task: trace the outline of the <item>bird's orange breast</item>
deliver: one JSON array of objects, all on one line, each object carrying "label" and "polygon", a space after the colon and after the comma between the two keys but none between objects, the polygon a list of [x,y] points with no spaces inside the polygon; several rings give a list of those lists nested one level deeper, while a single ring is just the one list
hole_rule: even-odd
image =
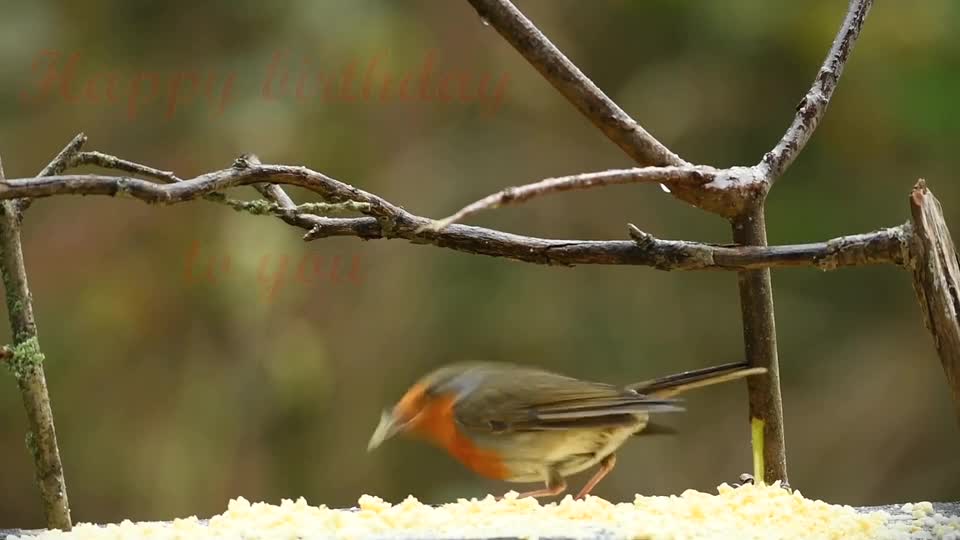
[{"label": "bird's orange breast", "polygon": [[480,475],[489,478],[501,480],[508,478],[510,474],[499,455],[493,450],[478,448],[471,439],[458,428],[454,415],[454,400],[452,396],[445,396],[431,399],[423,408],[416,423],[415,430],[418,434],[443,448],[468,468]]}]

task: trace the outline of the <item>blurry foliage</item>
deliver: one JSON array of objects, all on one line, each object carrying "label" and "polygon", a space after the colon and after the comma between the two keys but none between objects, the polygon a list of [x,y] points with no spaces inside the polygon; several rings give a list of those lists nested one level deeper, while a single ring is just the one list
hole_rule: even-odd
[{"label": "blurry foliage", "polygon": [[[101,197],[40,200],[27,215],[25,251],[71,501],[76,520],[164,519],[221,512],[230,496],[272,501],[304,495],[311,502],[348,507],[364,492],[397,500],[411,493],[432,502],[515,487],[478,479],[433,448],[402,439],[368,455],[364,446],[379,413],[424,371],[455,359],[513,360],[601,380],[625,382],[742,357],[736,277],[728,273],[662,273],[651,269],[612,267],[544,268],[392,241],[330,239],[307,243],[280,221],[244,215],[202,201],[163,209]],[[462,2],[361,0],[346,2],[8,2],[0,19],[0,149],[9,178],[33,175],[79,130],[90,135],[89,147],[171,170],[184,177],[227,166],[241,152],[256,152],[264,161],[306,165],[375,192],[424,215],[440,216],[498,188],[551,176],[631,164]],[[907,273],[893,268],[861,268],[823,274],[812,270],[777,271],[774,276],[791,480],[807,495],[853,504],[960,498],[959,434],[932,343],[923,327]],[[719,165],[754,163],[781,135],[831,42],[846,3],[830,0],[770,5],[760,0],[714,2],[525,0],[519,5],[590,76],[653,133],[688,160]],[[960,46],[955,38],[960,5],[950,0],[928,0],[917,4],[879,3],[874,10],[819,132],[769,200],[769,230],[772,243],[808,242],[900,223],[907,218],[907,193],[918,176],[927,178],[960,232],[957,137]],[[689,412],[668,420],[681,434],[628,443],[615,471],[596,493],[611,498],[711,488],[750,469],[745,392],[733,384],[688,397]],[[475,223],[558,238],[625,238],[627,220],[661,237],[727,242],[729,226],[662,194],[656,186],[631,186],[551,198],[478,216]],[[288,66],[332,73],[381,55],[379,74],[417,74],[431,51],[443,70],[510,77],[503,101],[493,112],[476,103],[368,99],[351,102],[263,98],[261,91],[272,56],[288,50]],[[237,79],[223,112],[210,101],[183,102],[169,118],[162,103],[143,106],[132,120],[121,105],[67,102],[56,96],[26,104],[20,94],[37,91],[33,63],[43,48],[79,54],[78,79],[113,70],[127,80],[145,70],[170,76],[183,69]],[[41,525],[30,461],[23,445],[25,419],[14,382],[7,376],[0,404],[0,526]],[[298,282],[293,267],[304,257],[361,261],[361,282],[330,278]],[[195,244],[202,266],[229,257],[231,265],[212,280],[189,279],[186,263]],[[281,257],[289,258],[282,287],[267,300],[259,266],[275,270]]]}]

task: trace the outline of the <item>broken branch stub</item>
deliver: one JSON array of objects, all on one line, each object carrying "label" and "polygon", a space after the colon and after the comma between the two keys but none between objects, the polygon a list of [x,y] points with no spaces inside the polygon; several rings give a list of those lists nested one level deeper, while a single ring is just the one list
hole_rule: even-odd
[{"label": "broken branch stub", "polygon": [[957,417],[960,421],[960,318],[960,267],[955,246],[945,221],[940,203],[928,188],[924,180],[920,179],[912,191],[910,198],[911,213],[913,225],[913,240],[911,246],[913,264],[912,268],[914,288],[923,314],[925,325],[931,334],[950,388]]}]

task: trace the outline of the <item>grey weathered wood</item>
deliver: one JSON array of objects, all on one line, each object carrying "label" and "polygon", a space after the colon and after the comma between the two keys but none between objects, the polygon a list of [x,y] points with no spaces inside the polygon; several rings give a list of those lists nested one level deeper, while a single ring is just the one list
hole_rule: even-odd
[{"label": "grey weathered wood", "polygon": [[932,335],[953,399],[956,415],[960,421],[960,319],[960,269],[956,249],[945,221],[940,203],[927,187],[925,181],[921,179],[912,190],[910,200],[913,229],[913,240],[911,246],[914,288],[923,313],[925,325]]}]

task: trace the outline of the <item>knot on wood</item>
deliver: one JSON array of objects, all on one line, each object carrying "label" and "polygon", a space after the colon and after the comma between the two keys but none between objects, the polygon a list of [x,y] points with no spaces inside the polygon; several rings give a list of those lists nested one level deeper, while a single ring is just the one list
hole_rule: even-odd
[{"label": "knot on wood", "polygon": [[232,168],[239,170],[245,170],[261,164],[260,158],[252,153],[245,153],[238,157],[232,164]]},{"label": "knot on wood", "polygon": [[516,186],[512,186],[503,190],[501,196],[501,202],[506,203],[510,202],[516,199],[519,195],[519,191]]}]

